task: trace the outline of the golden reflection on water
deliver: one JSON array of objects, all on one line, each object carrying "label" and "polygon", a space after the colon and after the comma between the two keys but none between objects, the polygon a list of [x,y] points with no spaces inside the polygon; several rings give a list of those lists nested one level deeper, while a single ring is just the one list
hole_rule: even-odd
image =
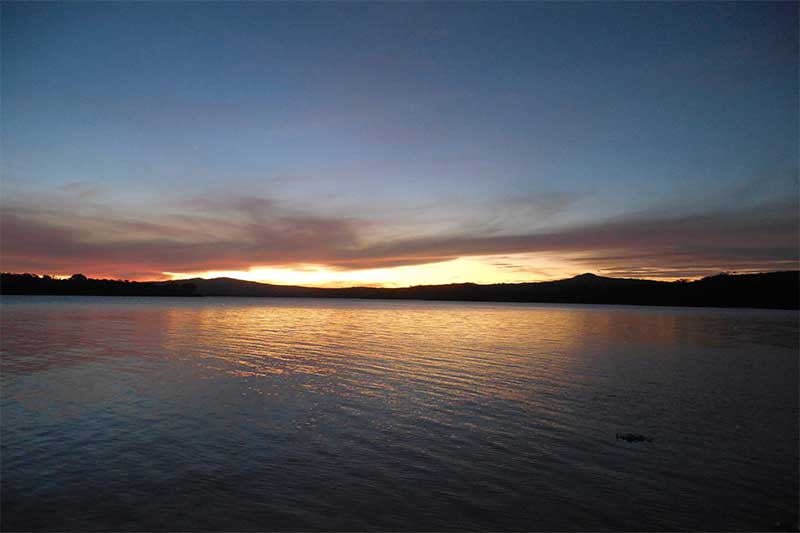
[{"label": "golden reflection on water", "polygon": [[324,302],[313,305],[287,301],[274,306],[244,305],[229,300],[200,308],[178,307],[157,310],[145,319],[151,327],[160,327],[164,351],[210,371],[246,378],[305,375],[330,378],[302,383],[307,390],[336,388],[339,395],[383,396],[420,387],[428,393],[467,398],[492,398],[525,401],[538,392],[530,384],[567,383],[584,379],[583,373],[564,380],[590,354],[618,341],[670,344],[682,317],[673,313],[641,316],[632,311],[501,305],[470,305],[391,303],[387,304],[357,303],[342,307]]},{"label": "golden reflection on water", "polygon": [[[573,370],[582,366],[585,358],[619,344],[650,347],[717,342],[731,326],[725,318],[695,310],[580,306],[541,306],[396,302],[346,302],[286,300],[207,299],[196,306],[189,302],[176,305],[76,306],[68,304],[48,310],[47,320],[39,320],[35,309],[24,310],[5,317],[3,333],[27,351],[27,357],[6,356],[3,370],[14,372],[40,372],[53,365],[66,365],[119,356],[180,359],[211,371],[252,378],[288,375],[330,376],[344,371],[365,378],[386,374],[419,384],[449,386],[466,394],[512,398],[526,394],[520,379]],[[361,393],[368,394],[396,385],[377,382]]]},{"label": "golden reflection on water", "polygon": [[[69,486],[85,486],[92,507],[98,490],[117,480],[116,490],[136,503],[144,520],[173,512],[179,507],[152,497],[154,486],[179,486],[185,495],[200,488],[185,504],[206,518],[229,520],[231,516],[251,516],[273,504],[281,511],[308,510],[308,530],[329,527],[328,516],[362,501],[365,520],[342,523],[346,530],[399,530],[425,506],[430,514],[413,529],[445,528],[454,517],[469,516],[455,501],[468,510],[493,509],[464,523],[463,529],[538,530],[581,529],[575,524],[599,524],[600,529],[635,530],[644,512],[657,530],[691,529],[695,516],[707,516],[705,502],[717,498],[743,518],[796,507],[797,364],[798,326],[796,313],[738,310],[496,304],[208,298],[198,299],[32,298],[12,300],[2,313],[2,375],[5,484],[10,479],[22,507],[36,501],[42,485],[63,502],[74,496]],[[614,433],[628,431],[655,436],[654,444],[637,447],[614,439]],[[659,521],[676,500],[691,506],[688,522]],[[639,498],[609,505],[607,496],[628,491],[634,486]],[[377,522],[374,510],[394,507],[397,521]],[[114,508],[105,517],[108,530],[125,529]],[[574,524],[563,517],[564,502],[585,515]],[[87,529],[78,519],[59,529]],[[197,524],[177,521],[194,531]],[[776,439],[765,443],[764,430]]]}]

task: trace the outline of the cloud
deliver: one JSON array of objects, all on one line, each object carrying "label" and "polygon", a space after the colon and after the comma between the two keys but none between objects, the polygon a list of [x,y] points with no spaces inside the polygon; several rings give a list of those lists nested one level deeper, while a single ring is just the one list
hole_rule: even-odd
[{"label": "cloud", "polygon": [[347,268],[369,267],[377,260],[381,265],[406,264],[415,259],[420,261],[441,260],[468,255],[490,255],[532,253],[546,253],[568,259],[585,270],[592,270],[614,275],[657,277],[693,277],[715,273],[721,270],[751,271],[755,270],[794,269],[798,268],[798,206],[794,200],[774,200],[744,207],[719,208],[706,213],[670,214],[659,210],[584,225],[526,234],[474,236],[464,234],[386,242],[361,250],[338,264]]},{"label": "cloud", "polygon": [[75,196],[80,199],[84,200],[88,199],[92,199],[98,196],[102,191],[102,187],[95,183],[90,182],[74,181],[65,184],[58,188],[60,191],[66,194]]},{"label": "cloud", "polygon": [[354,245],[356,234],[353,222],[344,218],[330,218],[271,210],[269,202],[238,200],[230,205],[218,205],[215,211],[199,209],[190,214],[164,215],[147,220],[119,216],[110,218],[106,215],[78,215],[26,206],[5,207],[0,214],[0,255],[3,271],[59,272],[83,272],[87,274],[119,276],[122,272],[137,272],[142,277],[163,277],[163,271],[188,272],[212,269],[244,269],[255,264],[282,264],[322,260],[334,256],[336,250]]},{"label": "cloud", "polygon": [[10,205],[0,212],[1,233],[0,256],[3,271],[74,273],[118,277],[135,272],[138,279],[163,277],[162,272],[196,272],[212,270],[246,270],[251,267],[314,264],[345,270],[383,268],[439,262],[467,256],[507,256],[503,262],[513,266],[513,254],[545,253],[562,257],[585,269],[615,275],[654,277],[693,277],[725,270],[744,271],[798,268],[798,207],[795,201],[774,201],[755,206],[721,209],[705,213],[684,214],[644,213],[583,225],[530,233],[510,234],[485,233],[471,234],[469,228],[451,234],[370,242],[369,232],[374,226],[371,222],[347,217],[323,216],[287,210],[266,199],[253,198],[203,199],[194,197],[181,206],[182,212],[167,213],[146,219],[105,212],[79,216],[29,205]]}]

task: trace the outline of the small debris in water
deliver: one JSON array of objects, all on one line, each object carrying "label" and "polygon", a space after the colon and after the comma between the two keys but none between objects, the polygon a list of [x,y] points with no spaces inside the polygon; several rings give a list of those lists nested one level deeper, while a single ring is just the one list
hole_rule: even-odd
[{"label": "small debris in water", "polygon": [[633,433],[622,433],[624,434],[616,433],[616,440],[623,440],[629,442],[653,442],[653,438],[641,434]]}]

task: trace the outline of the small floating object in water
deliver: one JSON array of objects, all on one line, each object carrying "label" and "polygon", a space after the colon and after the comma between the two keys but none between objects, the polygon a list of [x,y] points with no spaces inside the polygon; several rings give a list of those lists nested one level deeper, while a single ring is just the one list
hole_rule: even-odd
[{"label": "small floating object in water", "polygon": [[617,432],[616,437],[617,440],[623,440],[629,442],[653,442],[653,438],[643,435],[635,433],[626,433],[622,434],[618,433]]}]

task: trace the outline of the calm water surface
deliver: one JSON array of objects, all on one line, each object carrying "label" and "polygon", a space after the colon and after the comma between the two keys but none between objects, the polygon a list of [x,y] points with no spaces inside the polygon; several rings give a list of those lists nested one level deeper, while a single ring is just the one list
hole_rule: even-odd
[{"label": "calm water surface", "polygon": [[[290,299],[30,297],[2,297],[2,530],[564,530],[763,530],[797,525],[798,487],[798,314],[784,311]],[[614,439],[622,431],[649,435],[654,442],[632,443]]]}]

